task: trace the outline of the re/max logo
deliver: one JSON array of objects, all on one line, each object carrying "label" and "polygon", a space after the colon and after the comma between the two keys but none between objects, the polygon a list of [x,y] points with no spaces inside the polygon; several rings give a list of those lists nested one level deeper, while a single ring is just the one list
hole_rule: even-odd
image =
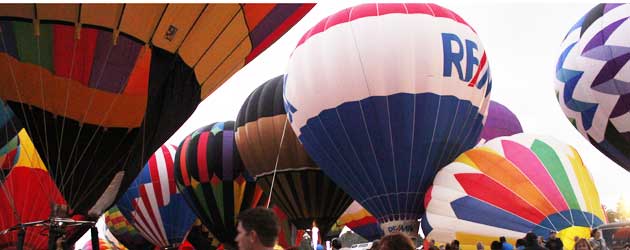
[{"label": "re/max logo", "polygon": [[397,225],[395,226],[390,226],[387,228],[388,232],[388,233],[399,232],[414,232],[414,226],[412,225]]},{"label": "re/max logo", "polygon": [[[449,33],[442,33],[443,55],[444,60],[443,69],[443,76],[448,77],[452,76],[453,66],[458,74],[460,80],[468,82],[472,79],[474,73],[473,68],[475,65],[479,65],[479,59],[475,56],[474,52],[477,51],[478,47],[476,43],[470,40],[465,39],[463,43],[457,35]],[[462,66],[462,60],[466,57],[465,72]]]}]

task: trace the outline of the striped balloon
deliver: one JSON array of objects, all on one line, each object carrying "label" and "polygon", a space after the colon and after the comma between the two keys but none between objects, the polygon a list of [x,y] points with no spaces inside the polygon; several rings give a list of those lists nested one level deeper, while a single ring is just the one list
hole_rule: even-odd
[{"label": "striped balloon", "polygon": [[327,176],[321,170],[311,159],[287,123],[287,115],[283,105],[282,97],[284,77],[278,76],[266,82],[251,93],[242,106],[237,118],[236,139],[237,147],[246,167],[251,174],[256,176],[257,183],[268,193],[271,189],[273,183],[272,199],[286,214],[290,222],[298,228],[303,230],[311,228],[315,221],[322,235],[326,234],[337,219],[353,200],[344,191]]},{"label": "striped balloon", "polygon": [[595,147],[626,170],[630,172],[630,63],[630,4],[613,3],[597,5],[582,17],[569,31],[561,45],[561,51],[556,66],[556,77],[555,86],[560,106],[569,120],[584,137]]},{"label": "striped balloon", "polygon": [[129,222],[120,211],[118,207],[114,205],[114,206],[105,212],[103,216],[108,230],[118,241],[130,249],[139,250],[147,250],[155,248],[151,243],[144,239],[143,237],[133,225],[129,223]]},{"label": "striped balloon", "polygon": [[354,232],[369,241],[373,241],[382,237],[383,236],[383,232],[378,223],[377,219],[364,208],[357,202],[355,200],[348,208],[339,218],[337,221],[337,225],[340,227],[346,226]]},{"label": "striped balloon", "polygon": [[589,239],[590,229],[602,225],[605,219],[595,184],[579,155],[573,147],[548,137],[519,134],[508,137],[500,137],[490,141],[483,145],[465,152],[438,173],[431,189],[427,193],[425,200],[426,212],[422,220],[422,229],[426,236],[439,242],[449,242],[454,239],[458,239],[462,245],[474,250],[476,242],[481,241],[487,246],[501,235],[509,238],[513,242],[530,231],[542,236],[548,236],[550,231],[559,231],[558,236],[563,240],[565,249],[572,249],[575,236]]},{"label": "striped balloon", "polygon": [[284,99],[291,126],[309,154],[321,169],[337,184],[378,219],[385,233],[401,231],[417,238],[418,218],[422,215],[424,194],[439,169],[449,163],[462,152],[476,145],[489,101],[491,78],[485,51],[475,31],[456,13],[434,4],[397,4],[364,4],[343,10],[324,19],[304,35],[291,55],[284,90]]},{"label": "striped balloon", "polygon": [[229,249],[236,246],[234,239],[237,234],[236,228],[237,224],[236,218],[241,211],[256,206],[262,195],[263,191],[245,169],[236,146],[234,136],[234,121],[219,122],[200,128],[184,139],[178,148],[175,163],[176,179],[178,187],[184,195],[188,203],[211,233]]},{"label": "striped balloon", "polygon": [[140,233],[146,239],[155,245],[163,248],[176,246],[180,244],[184,238],[186,233],[195,220],[195,215],[186,202],[183,196],[177,189],[174,174],[174,162],[176,147],[171,145],[163,145],[153,155],[127,191],[116,204],[122,213]]}]

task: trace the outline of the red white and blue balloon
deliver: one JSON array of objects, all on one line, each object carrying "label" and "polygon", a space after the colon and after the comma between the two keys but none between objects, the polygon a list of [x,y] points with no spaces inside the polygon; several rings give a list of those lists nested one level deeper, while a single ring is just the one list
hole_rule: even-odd
[{"label": "red white and blue balloon", "polygon": [[116,204],[122,213],[146,240],[159,247],[171,247],[176,246],[182,242],[187,232],[193,224],[196,217],[181,193],[177,190],[174,172],[174,161],[177,148],[172,145],[163,145],[154,153],[130,187]]},{"label": "red white and blue balloon", "polygon": [[462,152],[474,146],[479,136],[487,110],[491,85],[491,77],[485,50],[474,29],[455,13],[435,4],[378,3],[360,5],[340,11],[324,19],[307,32],[299,42],[290,59],[284,90],[285,106],[292,127],[309,154],[327,175],[378,219],[386,233],[402,231],[412,234],[418,230],[418,219],[423,212],[423,197],[436,172]]}]

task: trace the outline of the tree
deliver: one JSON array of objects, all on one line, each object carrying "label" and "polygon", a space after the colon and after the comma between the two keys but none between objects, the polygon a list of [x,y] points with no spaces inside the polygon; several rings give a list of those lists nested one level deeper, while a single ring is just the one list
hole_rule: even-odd
[{"label": "tree", "polygon": [[622,195],[617,203],[617,207],[616,212],[618,221],[626,221],[630,219],[630,208],[628,205],[628,201],[626,201],[623,195]]},{"label": "tree", "polygon": [[607,209],[605,210],[606,216],[606,218],[609,223],[617,222],[620,221],[619,216],[616,211],[615,211],[611,209]]}]

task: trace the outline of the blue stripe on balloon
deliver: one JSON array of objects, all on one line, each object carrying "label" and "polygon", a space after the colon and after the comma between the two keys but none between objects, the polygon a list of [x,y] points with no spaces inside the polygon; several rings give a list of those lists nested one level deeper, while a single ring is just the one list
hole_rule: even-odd
[{"label": "blue stripe on balloon", "polygon": [[359,235],[369,241],[373,241],[380,238],[380,237],[384,235],[384,233],[377,222],[373,224],[369,224],[353,228],[352,229],[353,232]]},{"label": "blue stripe on balloon", "polygon": [[532,232],[547,237],[551,230],[560,231],[569,227],[574,226],[579,226],[583,227],[594,228],[600,225],[604,224],[602,220],[596,216],[591,213],[579,210],[571,209],[572,210],[567,210],[547,216],[545,220],[538,225]]},{"label": "blue stripe on balloon", "polygon": [[[483,117],[470,101],[460,100],[454,96],[442,96],[432,93],[411,94],[407,93],[399,93],[388,96],[374,96],[358,101],[346,102],[335,108],[325,110],[315,117],[310,118],[302,129],[300,138],[309,154],[330,177],[369,211],[382,221],[392,220],[398,218],[419,218],[424,211],[423,204],[424,193],[438,170],[453,160],[457,155],[475,145],[481,126]],[[465,137],[472,129],[474,134]]]},{"label": "blue stripe on balloon", "polygon": [[536,225],[518,216],[501,209],[469,196],[466,196],[451,202],[451,206],[455,214],[458,219],[473,222],[490,226],[500,228],[526,233],[530,231],[531,229],[536,227]]}]

